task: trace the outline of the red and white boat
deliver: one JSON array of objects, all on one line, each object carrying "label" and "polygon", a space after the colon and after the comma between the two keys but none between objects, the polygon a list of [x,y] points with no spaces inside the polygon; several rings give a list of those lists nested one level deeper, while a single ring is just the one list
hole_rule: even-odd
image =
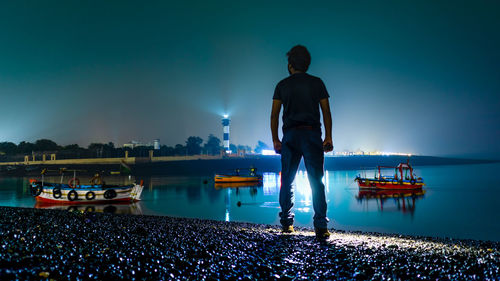
[{"label": "red and white boat", "polygon": [[82,204],[126,202],[134,202],[139,201],[143,188],[143,180],[140,184],[120,185],[108,185],[101,182],[93,182],[96,184],[84,185],[80,185],[78,178],[72,178],[67,184],[63,184],[38,181],[34,179],[30,179],[30,186],[31,194],[36,198],[37,202],[67,204]]},{"label": "red and white boat", "polygon": [[[421,189],[425,184],[422,178],[417,176],[413,173],[413,169],[409,163],[400,163],[397,167],[382,166],[378,166],[378,171],[373,178],[363,177],[359,174],[355,179],[356,183],[357,182],[360,189],[387,189],[389,190],[394,189],[398,190],[405,189]],[[395,169],[394,175],[382,175],[381,169]]]}]

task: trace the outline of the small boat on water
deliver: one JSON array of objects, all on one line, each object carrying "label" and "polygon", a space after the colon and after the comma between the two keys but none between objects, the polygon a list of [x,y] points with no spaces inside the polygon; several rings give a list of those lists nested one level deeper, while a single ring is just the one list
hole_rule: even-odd
[{"label": "small boat on water", "polygon": [[253,187],[258,187],[262,186],[262,181],[254,181],[250,182],[217,182],[213,185],[216,189],[223,188],[234,188]]},{"label": "small boat on water", "polygon": [[67,184],[44,182],[42,173],[42,181],[38,181],[34,179],[30,179],[30,188],[32,196],[34,196],[38,202],[52,203],[69,204],[109,203],[122,202],[134,202],[139,201],[143,188],[143,180],[140,184],[118,185],[108,185],[103,182],[97,174],[88,185],[81,185],[79,179],[75,177],[71,178]]},{"label": "small boat on water", "polygon": [[[405,189],[421,189],[425,184],[422,178],[417,176],[413,173],[413,169],[408,161],[407,163],[400,163],[397,167],[381,166],[377,167],[378,171],[373,178],[363,177],[359,174],[355,179],[356,183],[357,182],[360,189],[387,189],[389,190],[394,189],[398,190]],[[382,175],[381,169],[395,169],[394,175],[386,176],[388,175]]]},{"label": "small boat on water", "polygon": [[241,170],[242,169],[237,169],[231,174],[216,174],[214,177],[214,182],[217,183],[238,183],[259,182],[263,179],[262,175],[257,175],[256,170],[255,168],[250,168],[249,170],[249,174],[245,175],[240,174]]}]

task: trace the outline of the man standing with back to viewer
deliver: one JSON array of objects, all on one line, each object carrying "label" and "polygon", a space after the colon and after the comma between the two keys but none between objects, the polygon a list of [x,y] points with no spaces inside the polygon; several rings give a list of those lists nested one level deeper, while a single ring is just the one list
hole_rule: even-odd
[{"label": "man standing with back to viewer", "polygon": [[[329,220],[326,216],[327,207],[325,195],[325,188],[322,182],[324,158],[324,152],[333,151],[332,130],[332,119],[328,100],[329,96],[325,86],[321,79],[306,73],[311,61],[311,56],[304,46],[296,45],[287,53],[289,76],[278,83],[274,92],[271,116],[271,129],[274,148],[276,152],[281,154],[281,185],[279,200],[281,208],[280,217],[283,233],[290,233],[294,231],[293,226],[294,215],[291,211],[293,204],[293,193],[292,186],[301,158],[304,157],[308,177],[312,190],[312,196],[314,212],[314,225],[317,238],[326,239],[331,235],[326,227]],[[283,138],[281,142],[278,136],[279,116],[283,104]],[[326,138],[321,139],[322,134],[319,107],[322,111]]]}]

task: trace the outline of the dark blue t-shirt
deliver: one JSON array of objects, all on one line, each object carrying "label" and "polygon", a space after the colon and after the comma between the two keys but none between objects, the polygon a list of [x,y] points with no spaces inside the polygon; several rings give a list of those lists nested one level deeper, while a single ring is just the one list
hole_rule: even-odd
[{"label": "dark blue t-shirt", "polygon": [[321,99],[329,98],[329,95],[324,84],[320,78],[304,73],[295,73],[280,81],[275,88],[273,99],[282,101],[283,107],[283,131],[300,126],[311,126],[315,128],[321,129],[319,103]]}]

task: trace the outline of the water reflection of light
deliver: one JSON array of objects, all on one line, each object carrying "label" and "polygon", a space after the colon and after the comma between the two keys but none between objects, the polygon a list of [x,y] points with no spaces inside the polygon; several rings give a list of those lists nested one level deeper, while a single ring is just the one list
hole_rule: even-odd
[{"label": "water reflection of light", "polygon": [[[312,200],[312,192],[311,188],[306,171],[299,171],[296,176],[295,181],[295,190],[298,195],[297,197],[302,199],[299,202],[303,203],[303,206],[311,206]],[[328,179],[329,175],[328,171],[325,171],[325,175],[322,179],[323,184],[325,185],[325,193],[329,193],[329,183]],[[301,209],[303,210],[297,209],[305,212],[310,212],[310,208],[305,207]]]},{"label": "water reflection of light", "polygon": [[297,208],[297,211],[307,213],[311,211],[312,210],[308,207],[303,207],[305,208]]},{"label": "water reflection of light", "polygon": [[231,190],[229,187],[227,190],[225,201],[226,205],[225,214],[225,221],[228,222],[230,221],[230,206]]},{"label": "water reflection of light", "polygon": [[[297,207],[297,211],[306,213],[311,212],[312,198],[312,192],[310,184],[307,175],[307,171],[298,171],[295,178],[294,185],[294,189],[296,201],[300,203]],[[263,191],[264,195],[274,195],[279,194],[280,189],[281,175],[276,173],[263,173]],[[325,175],[322,179],[322,181],[325,185],[325,192],[328,193],[329,191],[329,183],[328,179],[329,175],[328,171],[325,171]]]},{"label": "water reflection of light", "polygon": [[329,174],[328,170],[326,170],[323,179],[322,177],[322,181],[325,185],[325,193],[328,193],[329,191]]},{"label": "water reflection of light", "polygon": [[295,181],[295,189],[296,193],[300,196],[295,196],[301,198],[300,202],[304,204],[304,206],[309,206],[311,205],[312,193],[309,182],[307,176],[307,172],[301,171],[299,171],[296,176]]},{"label": "water reflection of light", "polygon": [[280,182],[279,175],[278,177],[276,173],[264,173],[263,176],[263,191],[264,195],[269,195],[278,194],[279,192]]}]

